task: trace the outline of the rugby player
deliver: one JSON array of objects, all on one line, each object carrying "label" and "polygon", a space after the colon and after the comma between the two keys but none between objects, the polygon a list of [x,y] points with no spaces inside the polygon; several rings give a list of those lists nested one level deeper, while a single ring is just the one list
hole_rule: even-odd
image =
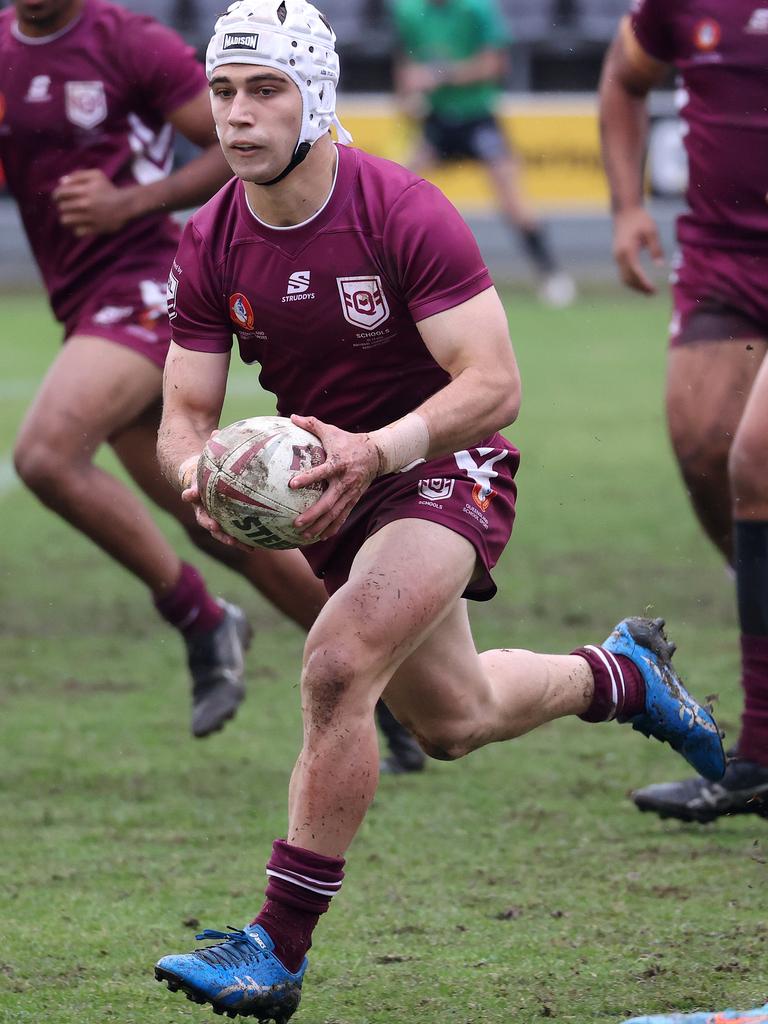
[{"label": "rugby player", "polygon": [[[243,574],[279,608],[308,629],[326,596],[297,552],[259,552],[249,555],[214,542],[160,474],[155,454],[164,363],[170,340],[165,296],[167,276],[181,233],[166,212],[205,201],[231,174],[215,137],[205,76],[192,51],[173,31],[104,0],[19,0],[0,14],[0,158],[57,319],[63,324],[65,340],[19,430],[14,460],[19,477],[39,498],[146,585],[160,614],[183,635],[193,684],[192,732],[199,737],[211,733],[232,716],[243,697],[243,655],[251,630],[240,608],[211,596],[199,572],[179,558],[139,498],[112,475],[92,463],[97,449],[106,441],[147,496],[181,521],[199,548]],[[202,148],[202,153],[181,169],[170,174],[175,129]]]},{"label": "rugby player", "polygon": [[399,41],[399,53],[395,67],[396,90],[404,110],[421,124],[421,135],[408,166],[420,176],[442,163],[464,158],[480,162],[487,172],[501,212],[512,231],[519,236],[538,279],[538,295],[543,302],[556,307],[568,306],[577,294],[573,279],[559,267],[545,232],[522,192],[519,157],[512,151],[495,113],[504,73],[507,29],[494,0],[396,0],[393,10]]},{"label": "rugby player", "polygon": [[675,68],[681,79],[679,92],[689,165],[688,210],[678,219],[677,236],[680,248],[672,273],[673,312],[668,363],[666,403],[670,436],[687,491],[704,530],[735,570],[741,635],[741,678],[746,701],[737,748],[723,780],[715,785],[702,778],[646,787],[632,794],[639,809],[702,823],[726,814],[768,813],[768,434],[768,366],[764,365],[768,334],[768,210],[763,166],[768,158],[768,87],[765,74],[766,10],[747,0],[714,5],[698,0],[636,0],[630,16],[624,18],[606,58],[600,89],[600,109],[605,163],[612,197],[615,257],[625,284],[648,295],[656,289],[640,259],[644,248],[658,261],[662,256],[656,225],[644,205],[642,165],[647,132],[647,95]]},{"label": "rugby player", "polygon": [[[395,164],[333,142],[328,130],[335,123],[341,142],[351,141],[334,116],[339,67],[329,23],[307,0],[239,0],[218,21],[206,57],[218,137],[236,176],[187,223],[171,274],[172,344],[165,370],[164,407],[158,450],[165,474],[195,506],[201,525],[221,534],[200,505],[193,474],[201,447],[219,421],[234,335],[241,357],[276,395],[278,410],[320,437],[328,457],[323,465],[296,476],[291,485],[328,484],[321,498],[295,522],[315,542],[302,550],[331,595],[307,637],[301,679],[304,740],[289,788],[287,839],[275,839],[268,865],[267,899],[255,920],[242,929],[203,932],[199,937],[223,940],[196,952],[162,957],[155,977],[220,1013],[286,1021],[297,1007],[313,928],[342,884],[345,854],[373,798],[379,777],[373,709],[380,695],[432,756],[451,760],[569,713],[593,722],[615,718],[670,743],[706,776],[719,779],[726,765],[718,730],[709,711],[696,704],[675,675],[660,620],[623,619],[604,643],[559,656],[506,649],[477,653],[471,637],[466,599],[487,600],[496,592],[491,572],[513,528],[518,450],[497,431],[518,415],[520,383],[503,308],[468,227],[438,189]],[[281,303],[289,282],[299,272],[312,298],[300,303]]]}]

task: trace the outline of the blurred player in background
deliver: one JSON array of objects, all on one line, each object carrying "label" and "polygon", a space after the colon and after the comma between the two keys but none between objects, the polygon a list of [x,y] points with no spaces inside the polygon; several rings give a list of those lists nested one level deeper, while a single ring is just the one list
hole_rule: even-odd
[{"label": "blurred player in background", "polygon": [[[237,176],[188,221],[171,274],[172,344],[165,371],[163,415],[158,450],[166,475],[197,508],[200,524],[223,536],[201,507],[194,474],[201,449],[219,420],[227,384],[234,323],[240,355],[277,398],[278,410],[318,436],[328,456],[322,465],[294,477],[290,486],[327,485],[321,498],[295,522],[315,542],[301,549],[331,595],[306,639],[302,679],[303,745],[290,783],[287,840],[274,840],[266,901],[256,919],[244,929],[201,934],[222,942],[188,954],[166,956],[156,966],[156,978],[219,1012],[285,1022],[297,1008],[313,929],[342,885],[344,857],[376,793],[379,771],[373,708],[381,695],[432,755],[448,761],[571,713],[593,723],[615,718],[671,744],[708,777],[721,778],[726,762],[715,720],[685,692],[672,667],[662,620],[624,619],[605,642],[560,657],[510,649],[476,652],[464,599],[489,600],[497,590],[490,574],[513,528],[519,452],[497,431],[517,416],[521,388],[504,310],[469,228],[438,189],[393,163],[332,142],[329,128],[335,123],[341,141],[350,141],[334,114],[339,69],[332,32],[322,15],[306,0],[241,0],[219,19],[206,55],[213,109],[224,152]],[[301,272],[312,288],[300,309],[280,301],[293,274]]]},{"label": "blurred player in background", "polygon": [[687,820],[708,821],[726,813],[768,813],[768,734],[768,364],[763,364],[768,340],[768,208],[765,197],[768,178],[768,82],[766,78],[767,11],[746,0],[714,5],[701,0],[636,0],[631,15],[623,20],[605,62],[599,93],[604,156],[612,200],[615,256],[625,284],[648,295],[656,290],[640,259],[645,248],[658,263],[663,258],[655,223],[644,206],[643,164],[648,122],[646,98],[649,91],[667,79],[671,66],[682,75],[682,113],[689,164],[688,210],[678,221],[679,252],[672,275],[674,304],[667,377],[667,417],[672,443],[690,498],[705,532],[736,571],[745,707],[737,752],[722,782],[714,785],[701,778],[643,788],[633,795],[639,808]]},{"label": "blurred player in background", "polygon": [[[147,586],[161,615],[184,636],[193,684],[193,734],[204,737],[232,716],[243,695],[243,654],[251,632],[241,609],[212,597],[197,569],[181,561],[134,492],[92,462],[96,451],[106,441],[146,494],[183,523],[197,546],[243,574],[285,613],[308,629],[325,597],[297,552],[259,552],[251,556],[215,544],[159,473],[155,452],[164,362],[170,339],[165,297],[168,272],[180,234],[167,212],[203,202],[231,175],[215,136],[205,76],[191,49],[166,27],[103,0],[19,0],[0,14],[0,94],[5,112],[0,121],[0,157],[57,319],[63,324],[66,342],[51,367],[21,427],[14,456],[18,475],[42,502],[82,532]],[[171,173],[175,128],[203,150],[179,171]]]},{"label": "blurred player in background", "polygon": [[[165,284],[181,232],[166,213],[204,202],[231,174],[215,136],[206,78],[191,49],[171,30],[103,0],[19,0],[0,16],[0,89],[6,108],[0,127],[0,156],[57,318],[64,324],[66,343],[50,370],[20,432],[14,457],[19,475],[35,494],[147,585],[162,616],[184,636],[193,683],[193,734],[204,737],[233,714],[243,695],[243,652],[251,632],[239,607],[212,598],[196,569],[180,560],[135,494],[91,461],[101,444],[107,441],[147,496],[181,521],[198,547],[241,573],[290,618],[308,630],[325,599],[325,592],[297,552],[256,551],[249,555],[213,542],[159,472],[155,455],[163,367],[170,340]],[[425,758],[412,737],[382,708],[382,724],[390,749],[384,768],[396,772],[421,769]],[[181,169],[171,174],[175,129],[204,151]]]},{"label": "blurred player in background", "polygon": [[408,165],[415,174],[424,175],[442,162],[463,158],[479,161],[488,172],[499,206],[509,226],[520,238],[538,279],[539,299],[557,308],[568,305],[575,299],[575,286],[571,277],[559,268],[546,235],[522,193],[520,160],[510,147],[496,114],[506,60],[507,30],[495,0],[394,0],[394,17],[399,40],[399,52],[395,66],[396,91],[405,112],[421,123],[422,136]]}]

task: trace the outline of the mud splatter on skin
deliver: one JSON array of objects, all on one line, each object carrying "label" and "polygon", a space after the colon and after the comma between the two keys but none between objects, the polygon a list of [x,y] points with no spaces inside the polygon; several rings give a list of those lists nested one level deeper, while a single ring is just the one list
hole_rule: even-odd
[{"label": "mud splatter on skin", "polygon": [[317,679],[308,688],[308,712],[313,724],[321,729],[327,729],[336,716],[337,710],[349,688],[349,679],[345,680],[340,674]]}]

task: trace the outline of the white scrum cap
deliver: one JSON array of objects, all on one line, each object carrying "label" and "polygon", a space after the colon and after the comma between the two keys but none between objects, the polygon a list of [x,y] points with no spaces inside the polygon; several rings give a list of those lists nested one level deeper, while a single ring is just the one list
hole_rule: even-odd
[{"label": "white scrum cap", "polygon": [[334,48],[336,37],[324,16],[308,0],[236,0],[217,21],[206,54],[206,70],[209,81],[219,66],[232,63],[261,65],[279,70],[292,79],[300,91],[303,107],[302,125],[297,148],[303,143],[311,145],[324,135],[333,123],[341,142],[348,144],[353,140],[337,119],[335,111],[336,89],[339,79],[339,60]]}]

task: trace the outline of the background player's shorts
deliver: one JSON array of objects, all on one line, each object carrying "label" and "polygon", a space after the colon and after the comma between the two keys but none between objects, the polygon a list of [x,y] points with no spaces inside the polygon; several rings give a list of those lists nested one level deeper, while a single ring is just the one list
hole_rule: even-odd
[{"label": "background player's shorts", "polygon": [[768,341],[768,254],[684,245],[675,260],[672,277],[674,313],[670,328],[670,343],[672,347],[690,342],[764,338]]},{"label": "background player's shorts", "polygon": [[491,115],[475,119],[460,121],[447,120],[432,112],[426,118],[423,128],[425,138],[430,145],[443,160],[466,158],[490,162],[510,155],[510,146],[496,118]]},{"label": "background player's shorts", "polygon": [[490,600],[497,590],[490,574],[510,537],[515,515],[516,488],[514,477],[519,465],[519,452],[501,435],[495,434],[477,447],[419,464],[410,470],[376,479],[358,502],[339,534],[329,539],[301,549],[316,575],[323,579],[328,593],[332,594],[346,582],[355,556],[367,538],[389,523],[401,519],[424,519],[440,524],[467,538],[476,550],[480,575],[468,587],[463,596],[476,600]]},{"label": "background player's shorts", "polygon": [[162,369],[170,346],[171,334],[166,302],[167,280],[169,264],[158,264],[154,261],[140,272],[119,271],[94,289],[92,293],[78,311],[65,322],[65,339],[75,335],[84,335],[100,337],[132,349],[143,355]]}]

